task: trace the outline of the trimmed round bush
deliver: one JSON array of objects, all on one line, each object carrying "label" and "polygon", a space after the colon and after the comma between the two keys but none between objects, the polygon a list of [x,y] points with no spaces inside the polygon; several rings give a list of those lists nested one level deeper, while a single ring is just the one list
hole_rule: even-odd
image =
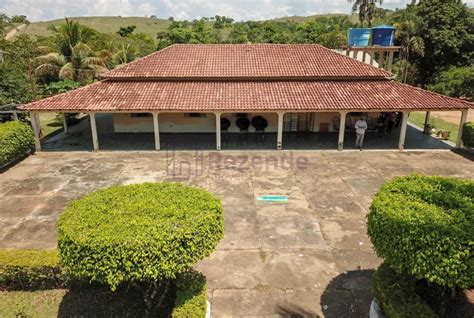
[{"label": "trimmed round bush", "polygon": [[114,291],[122,282],[150,282],[171,279],[175,279],[177,274],[185,272],[197,262],[210,254],[223,236],[223,219],[221,201],[205,190],[176,183],[145,183],[125,186],[116,186],[95,192],[71,203],[61,215],[58,224],[58,243],[61,260],[72,276],[108,284]]},{"label": "trimmed round bush", "polygon": [[469,123],[465,123],[463,127],[463,133],[462,138],[464,146],[472,148],[474,148],[474,122],[467,122]]},{"label": "trimmed round bush", "polygon": [[419,279],[423,278],[430,282],[451,287],[459,287],[466,289],[474,285],[474,181],[440,177],[412,175],[405,177],[398,177],[385,184],[375,196],[372,203],[368,217],[368,233],[378,255],[383,258],[389,266],[399,273],[411,274]]},{"label": "trimmed round bush", "polygon": [[16,121],[5,122],[0,124],[0,167],[6,165],[10,162],[21,157],[33,149],[34,143],[34,136],[31,127],[27,124]]}]

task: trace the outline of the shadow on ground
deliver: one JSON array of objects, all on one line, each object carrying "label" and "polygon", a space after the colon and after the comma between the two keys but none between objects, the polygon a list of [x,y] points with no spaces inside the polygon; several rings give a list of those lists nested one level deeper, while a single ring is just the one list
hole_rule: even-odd
[{"label": "shadow on ground", "polygon": [[311,311],[305,309],[300,306],[291,304],[287,304],[289,305],[280,305],[278,308],[278,314],[282,316],[282,317],[297,318],[306,318],[319,317],[318,315]]},{"label": "shadow on ground", "polygon": [[333,278],[327,286],[321,298],[321,307],[324,317],[330,318],[335,317],[341,318],[346,317],[368,317],[371,302],[373,298],[372,289],[372,277],[375,270],[356,270],[343,273]]},{"label": "shadow on ground", "polygon": [[[133,288],[124,288],[113,293],[107,286],[82,286],[70,288],[60,303],[58,317],[145,317],[146,315],[142,293]],[[174,304],[175,291],[168,295],[174,301],[169,301],[165,300],[169,308],[163,308],[153,317],[169,317],[171,310],[170,304]]]}]

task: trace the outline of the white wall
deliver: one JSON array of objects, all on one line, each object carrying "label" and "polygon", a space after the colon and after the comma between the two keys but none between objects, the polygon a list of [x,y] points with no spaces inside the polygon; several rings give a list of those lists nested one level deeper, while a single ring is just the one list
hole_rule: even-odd
[{"label": "white wall", "polygon": [[160,113],[158,119],[159,117],[159,122],[160,132],[167,133],[215,133],[215,115],[211,113],[206,113],[204,117],[190,117],[183,113]]},{"label": "white wall", "polygon": [[[207,112],[205,117],[189,117],[184,113],[159,113],[159,120],[160,132],[167,133],[215,133],[215,115]],[[114,132],[130,132],[135,133],[142,132],[153,133],[153,117],[132,117],[130,113],[113,113]],[[333,117],[339,117],[339,113],[335,112],[315,112],[314,132],[319,132],[320,123],[328,123],[330,132],[334,131],[333,126]],[[268,122],[268,126],[265,131],[276,133],[278,126],[278,117],[276,113],[247,113],[250,120],[256,116],[263,116]],[[235,123],[238,118],[235,113],[225,113],[220,116],[229,119],[231,123],[228,131],[232,133],[238,133],[239,129]],[[369,116],[375,119],[379,116],[379,112],[375,113],[369,113]],[[254,128],[250,126],[249,131],[254,133]],[[354,121],[358,118],[353,117]]]},{"label": "white wall", "polygon": [[329,124],[329,132],[333,132],[334,131],[333,126],[333,118],[336,117],[340,117],[340,114],[336,112],[332,113],[322,113],[316,112],[315,114],[314,127],[314,132],[319,132],[320,125],[321,123],[328,124]]},{"label": "white wall", "polygon": [[149,117],[132,117],[132,113],[113,113],[114,132],[120,133],[124,132],[129,133],[144,133],[154,132],[153,123],[153,118],[151,113]]}]

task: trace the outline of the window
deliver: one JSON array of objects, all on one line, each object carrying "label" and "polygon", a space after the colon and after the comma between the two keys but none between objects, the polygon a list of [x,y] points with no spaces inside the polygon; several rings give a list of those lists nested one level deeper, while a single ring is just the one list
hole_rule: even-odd
[{"label": "window", "polygon": [[150,117],[153,116],[149,113],[131,113],[131,118],[137,118]]}]

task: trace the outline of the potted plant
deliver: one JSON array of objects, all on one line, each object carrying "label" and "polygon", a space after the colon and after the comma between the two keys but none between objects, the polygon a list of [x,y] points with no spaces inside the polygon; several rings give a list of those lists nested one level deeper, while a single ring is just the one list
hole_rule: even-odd
[{"label": "potted plant", "polygon": [[431,135],[433,132],[434,134],[435,128],[431,123],[428,123],[424,125],[424,128],[423,133],[429,135]]},{"label": "potted plant", "polygon": [[437,133],[437,137],[443,140],[448,140],[450,136],[450,133],[452,132],[445,130],[439,130]]}]

